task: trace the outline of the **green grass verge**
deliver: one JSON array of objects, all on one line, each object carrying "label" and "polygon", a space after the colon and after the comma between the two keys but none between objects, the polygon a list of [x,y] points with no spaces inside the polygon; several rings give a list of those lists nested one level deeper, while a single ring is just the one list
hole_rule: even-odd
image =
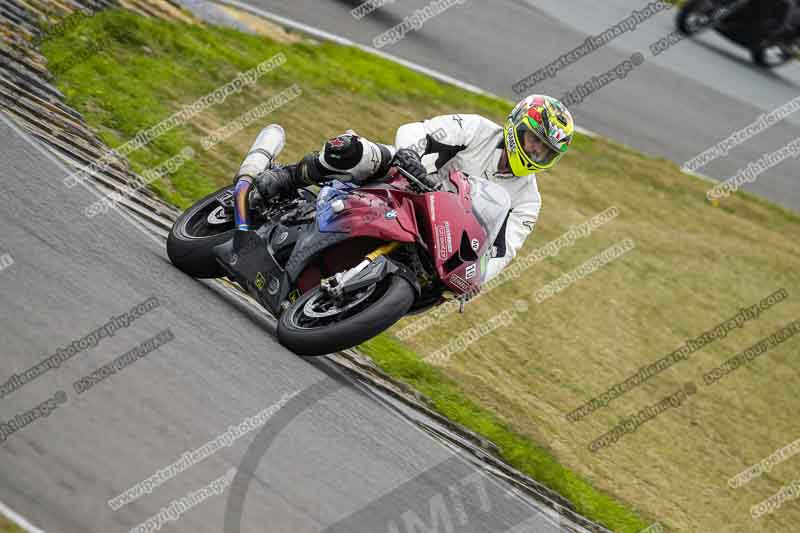
[{"label": "green grass verge", "polygon": [[[749,508],[800,475],[800,468],[789,461],[739,490],[728,489],[726,479],[795,439],[798,398],[792,394],[800,372],[789,341],[713,388],[704,388],[683,407],[668,411],[602,453],[591,454],[585,445],[628,415],[662,397],[800,315],[797,293],[800,283],[799,217],[742,192],[713,207],[703,199],[709,184],[686,175],[665,159],[647,157],[605,139],[578,136],[567,157],[552,171],[538,177],[544,205],[537,228],[520,253],[526,254],[613,205],[621,211],[618,218],[468,305],[468,313],[448,315],[403,345],[384,334],[364,347],[386,371],[430,396],[442,413],[495,441],[509,462],[570,499],[581,512],[619,532],[634,533],[654,521],[680,531],[794,531],[800,510],[787,505],[759,522],[750,519]],[[226,30],[153,21],[122,12],[107,12],[88,19],[67,34],[44,42],[43,49],[69,104],[77,108],[110,146],[116,146],[280,51],[287,55],[287,64],[128,157],[136,170],[145,170],[192,146],[198,155],[153,188],[166,199],[182,207],[229,181],[258,130],[270,121],[282,124],[288,135],[283,161],[293,161],[349,127],[378,142],[391,142],[399,124],[445,113],[479,113],[501,123],[510,104],[447,86],[357,50],[280,35],[274,39]],[[731,315],[781,287],[788,289],[789,300],[576,424],[565,420],[564,414]],[[513,300],[524,300],[530,310],[512,323],[482,338],[437,368],[420,359],[470,327],[503,312]],[[296,82],[303,95],[210,151],[200,149],[200,139]],[[626,237],[634,240],[637,248],[539,305],[533,301],[536,290]],[[419,319],[404,319],[392,332]]]},{"label": "green grass verge", "polygon": [[2,517],[0,517],[0,533],[23,533],[23,530],[18,527],[14,524],[8,521]]}]

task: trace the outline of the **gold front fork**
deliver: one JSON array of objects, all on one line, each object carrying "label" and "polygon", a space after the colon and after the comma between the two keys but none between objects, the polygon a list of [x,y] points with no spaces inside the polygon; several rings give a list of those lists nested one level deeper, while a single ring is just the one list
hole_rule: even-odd
[{"label": "gold front fork", "polygon": [[342,286],[369,266],[370,263],[376,260],[380,256],[389,254],[401,244],[398,242],[391,242],[377,248],[372,252],[366,255],[365,260],[361,261],[358,265],[344,272],[337,273],[336,275],[321,280],[321,289],[337,298],[342,296]]},{"label": "gold front fork", "polygon": [[366,258],[372,261],[383,255],[387,255],[400,246],[400,242],[392,242],[387,244],[386,244],[379,247],[372,252],[367,254]]}]

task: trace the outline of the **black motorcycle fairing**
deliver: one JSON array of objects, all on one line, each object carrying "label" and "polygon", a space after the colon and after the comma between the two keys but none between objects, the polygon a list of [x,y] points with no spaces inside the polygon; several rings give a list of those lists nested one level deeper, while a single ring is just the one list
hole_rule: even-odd
[{"label": "black motorcycle fairing", "polygon": [[291,287],[286,271],[277,263],[269,245],[270,237],[276,228],[273,223],[254,230],[245,231],[237,230],[232,239],[213,248],[218,261],[232,279],[241,285],[246,291],[252,295],[266,308],[272,312],[274,316],[278,316],[281,310],[281,303],[288,297]]},{"label": "black motorcycle fairing", "polygon": [[275,258],[279,265],[285,268],[298,240],[302,235],[303,230],[308,226],[300,225],[292,225],[286,226],[282,224],[277,224],[271,231],[271,237],[269,241],[269,251]]}]

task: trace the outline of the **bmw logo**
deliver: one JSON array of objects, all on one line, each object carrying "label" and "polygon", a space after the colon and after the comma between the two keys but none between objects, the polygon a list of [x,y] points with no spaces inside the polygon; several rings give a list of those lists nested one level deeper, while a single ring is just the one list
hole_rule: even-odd
[{"label": "bmw logo", "polygon": [[277,294],[278,291],[280,287],[280,283],[277,277],[272,277],[267,288],[267,290],[268,294],[273,295]]}]

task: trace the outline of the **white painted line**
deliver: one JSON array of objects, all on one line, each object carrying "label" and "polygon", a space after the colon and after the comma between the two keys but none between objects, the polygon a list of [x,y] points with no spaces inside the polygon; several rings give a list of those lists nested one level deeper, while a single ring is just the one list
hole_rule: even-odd
[{"label": "white painted line", "polygon": [[681,171],[685,174],[696,177],[710,183],[716,185],[720,183],[720,180],[715,179],[708,176],[704,174],[689,170],[685,170],[681,169]]},{"label": "white painted line", "polygon": [[28,533],[45,533],[44,531],[31,524],[29,521],[17,513],[0,501],[0,513]]}]

